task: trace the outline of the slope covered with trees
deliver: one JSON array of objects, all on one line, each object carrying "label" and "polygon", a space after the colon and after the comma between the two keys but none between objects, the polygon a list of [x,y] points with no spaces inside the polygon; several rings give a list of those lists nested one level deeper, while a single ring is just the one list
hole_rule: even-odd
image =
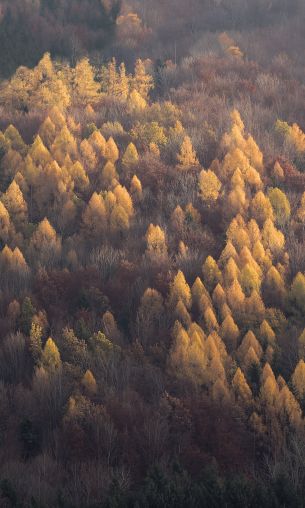
[{"label": "slope covered with trees", "polygon": [[[304,507],[305,481],[305,258],[304,253],[305,193],[304,160],[305,146],[302,76],[291,76],[289,58],[280,55],[268,66],[248,59],[245,48],[226,32],[217,36],[218,53],[164,62],[137,59],[132,69],[113,59],[94,66],[87,57],[76,61],[74,66],[44,55],[35,68],[23,66],[1,84],[0,155],[0,409],[0,490],[3,506],[34,507],[243,507]],[[47,3],[45,9],[53,11],[68,3]]]}]

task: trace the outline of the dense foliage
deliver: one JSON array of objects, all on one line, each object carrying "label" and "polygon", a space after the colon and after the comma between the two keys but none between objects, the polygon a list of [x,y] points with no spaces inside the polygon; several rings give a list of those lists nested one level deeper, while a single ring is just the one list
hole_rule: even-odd
[{"label": "dense foliage", "polygon": [[[26,25],[34,15],[63,24],[66,40],[72,41],[68,27],[91,27],[82,31],[84,48],[98,50],[116,25],[114,53],[127,52],[127,66],[113,58],[106,60],[62,53],[68,60],[53,60],[48,52],[33,66],[43,48],[58,53],[48,42],[59,34],[55,30],[34,55],[29,51],[15,59],[6,74],[22,63],[0,88],[0,482],[1,506],[55,508],[116,507],[304,507],[305,486],[305,174],[305,117],[302,109],[305,93],[302,68],[287,55],[279,54],[269,61],[251,59],[244,39],[222,31],[220,12],[228,10],[227,2],[216,2],[208,14],[219,21],[213,37],[214,51],[176,59],[128,59],[142,42],[144,57],[152,40],[152,58],[158,47],[150,1],[144,14],[134,1],[139,16],[114,2],[95,2],[102,19],[96,18],[85,2],[36,2],[11,2],[0,28],[16,22],[22,5]],[[265,2],[257,2],[251,26],[270,26],[278,20],[275,1],[266,9]],[[253,2],[248,1],[240,13],[240,2],[235,2],[229,21],[249,30]],[[292,22],[301,5],[281,3],[281,13],[288,12]],[[160,2],[156,12],[167,20],[166,2]],[[161,24],[158,32],[167,47]]]}]

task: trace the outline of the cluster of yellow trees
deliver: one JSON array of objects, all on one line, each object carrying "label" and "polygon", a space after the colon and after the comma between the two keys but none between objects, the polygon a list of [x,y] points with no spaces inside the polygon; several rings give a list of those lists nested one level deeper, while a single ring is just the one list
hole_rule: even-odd
[{"label": "cluster of yellow trees", "polygon": [[[290,380],[275,376],[272,367],[279,347],[278,338],[287,323],[287,309],[292,307],[297,318],[305,313],[305,276],[300,272],[290,281],[289,257],[285,249],[285,232],[289,226],[305,225],[305,192],[292,217],[291,207],[282,185],[286,175],[278,161],[267,175],[262,153],[251,135],[247,134],[238,110],[233,110],[231,131],[222,138],[223,159],[213,161],[209,169],[203,169],[190,139],[178,118],[177,109],[170,103],[149,106],[147,102],[152,80],[141,61],[137,61],[134,76],[127,76],[124,64],[117,70],[114,60],[101,70],[99,82],[86,58],[73,69],[54,64],[46,54],[35,70],[21,68],[3,89],[4,97],[12,106],[32,108],[40,104],[47,112],[32,145],[26,145],[16,128],[11,125],[0,135],[1,159],[0,235],[3,246],[0,256],[1,273],[18,285],[28,279],[32,270],[42,267],[49,269],[61,265],[70,270],[81,267],[80,246],[86,246],[87,250],[127,234],[140,217],[144,191],[137,173],[142,156],[149,154],[151,164],[162,161],[162,148],[171,138],[179,141],[174,170],[176,174],[189,173],[196,177],[198,194],[194,202],[172,208],[168,229],[179,237],[178,253],[181,259],[186,258],[191,247],[182,235],[186,224],[192,223],[199,232],[205,223],[205,213],[221,208],[226,228],[226,240],[218,260],[208,256],[191,287],[180,269],[173,278],[166,296],[152,287],[145,290],[137,312],[137,327],[142,344],[148,344],[166,314],[172,321],[172,340],[167,362],[169,375],[189,380],[196,388],[204,387],[213,399],[221,403],[236,402],[248,413],[250,426],[261,434],[277,435],[277,426],[288,422],[296,430],[305,426],[301,408],[305,394],[305,330],[300,329],[298,345],[298,362]],[[81,125],[67,109],[70,103],[84,107],[84,115],[91,122],[96,118],[94,107],[105,94],[129,102],[130,107],[146,111],[146,123],[136,120],[123,141],[105,136],[95,125],[85,137]],[[166,229],[157,224],[149,224],[145,236],[146,250],[141,254],[146,263],[155,267],[165,265],[173,254]],[[59,368],[60,356],[55,342],[50,338],[42,348],[41,330],[33,323],[31,333],[31,346],[42,367]],[[95,393],[97,389],[93,373],[86,371],[81,382],[88,392]],[[112,315],[104,317],[109,337],[120,334]],[[152,111],[161,118],[167,115],[172,118],[168,125],[148,120]],[[258,394],[252,392],[249,377],[257,372]],[[95,338],[108,347],[105,336]]]},{"label": "cluster of yellow trees", "polygon": [[66,64],[54,63],[47,52],[35,68],[19,67],[13,77],[1,85],[1,104],[14,110],[25,111],[47,109],[55,105],[62,109],[66,108],[71,105],[82,107],[88,104],[94,105],[107,96],[115,97],[123,101],[130,99],[132,103],[143,104],[153,86],[153,79],[146,70],[144,62],[138,58],[136,62],[133,76],[128,74],[123,62],[118,68],[114,58],[108,64],[98,69],[91,65],[88,58],[84,58],[77,63],[75,69]]},{"label": "cluster of yellow trees", "polygon": [[[139,311],[140,320],[145,314],[151,326],[166,307],[176,319],[172,332],[173,341],[168,359],[168,370],[179,378],[187,378],[196,385],[205,386],[216,401],[234,401],[242,406],[249,414],[249,423],[259,433],[278,437],[278,429],[288,422],[293,428],[303,430],[304,422],[300,405],[304,403],[305,389],[305,330],[300,333],[298,344],[299,359],[289,384],[280,376],[276,379],[271,366],[278,350],[277,338],[286,324],[285,310],[290,303],[301,316],[305,311],[305,275],[299,272],[289,286],[289,257],[285,249],[285,237],[283,232],[291,220],[291,208],[288,198],[280,188],[270,187],[266,194],[263,156],[252,137],[245,135],[244,126],[238,111],[232,111],[232,130],[222,138],[225,155],[222,162],[214,161],[209,170],[200,171],[198,181],[200,196],[207,207],[216,206],[221,200],[228,223],[225,245],[217,262],[209,255],[202,266],[202,272],[190,288],[181,270],[174,278],[166,301],[155,289],[147,289],[143,296]],[[166,235],[159,226],[150,225],[146,237],[148,254],[163,256],[167,253]],[[187,213],[179,205],[173,212],[171,222],[176,230],[181,232]],[[256,369],[259,374],[258,396],[252,392],[247,379],[250,369]],[[285,176],[283,170],[277,161],[270,176],[279,185]],[[305,193],[293,221],[303,223]],[[192,213],[194,221],[202,221],[198,212],[191,203],[187,208]],[[182,254],[187,256],[188,247],[180,242],[179,249]]]}]

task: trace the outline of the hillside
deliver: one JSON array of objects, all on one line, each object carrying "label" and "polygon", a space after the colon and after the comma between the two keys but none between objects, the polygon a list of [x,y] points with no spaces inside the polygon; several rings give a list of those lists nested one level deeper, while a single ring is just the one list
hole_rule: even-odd
[{"label": "hillside", "polygon": [[[304,72],[300,55],[294,51],[304,44],[300,31],[303,9],[301,2],[242,2],[204,2],[190,1],[187,12],[178,4],[173,18],[171,2],[72,2],[60,0],[3,4],[0,40],[5,26],[17,34],[15,47],[7,38],[1,58],[0,123],[0,506],[24,508],[195,508],[200,507],[257,508],[305,507],[305,157]],[[20,51],[23,30],[28,30],[36,18],[33,50]],[[77,30],[78,51],[64,50],[63,40],[70,44]]]}]

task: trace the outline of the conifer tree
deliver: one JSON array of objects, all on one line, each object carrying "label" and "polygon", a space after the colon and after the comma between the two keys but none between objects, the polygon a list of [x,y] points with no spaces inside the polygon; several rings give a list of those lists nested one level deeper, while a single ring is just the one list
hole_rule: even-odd
[{"label": "conifer tree", "polygon": [[63,164],[65,160],[67,153],[73,161],[77,158],[77,146],[76,141],[74,137],[69,130],[67,126],[64,126],[61,130],[57,135],[51,148],[52,154],[59,164]]},{"label": "conifer tree", "polygon": [[167,248],[165,234],[161,227],[157,225],[150,224],[147,230],[146,234],[147,250],[146,252],[150,255],[162,256],[167,254]]},{"label": "conifer tree", "polygon": [[232,309],[239,312],[243,310],[245,301],[245,296],[239,283],[237,279],[234,279],[232,283],[229,288],[228,288],[226,293],[227,295],[227,300],[230,307]]},{"label": "conifer tree", "polygon": [[213,171],[209,170],[202,170],[199,176],[199,191],[201,198],[207,205],[211,205],[213,202],[217,201],[221,187],[221,183]]},{"label": "conifer tree", "polygon": [[92,134],[90,136],[88,140],[91,145],[94,149],[98,158],[104,157],[105,156],[106,148],[106,141],[104,137],[99,130],[94,130]]},{"label": "conifer tree", "polygon": [[93,104],[97,101],[98,97],[99,84],[95,81],[94,76],[94,72],[91,66],[88,58],[84,58],[78,62],[75,68],[73,79],[73,96],[74,102],[78,105],[82,105]]},{"label": "conifer tree", "polygon": [[137,198],[139,201],[142,197],[142,185],[140,179],[135,175],[133,175],[130,185],[130,192],[132,196]]},{"label": "conifer tree", "polygon": [[215,288],[212,295],[212,300],[219,310],[226,301],[226,296],[225,292],[220,283],[218,283]]},{"label": "conifer tree", "polygon": [[134,77],[132,81],[132,85],[133,89],[139,93],[146,101],[149,93],[153,87],[153,81],[152,77],[146,71],[144,63],[141,59],[137,59],[135,64]]},{"label": "conifer tree", "polygon": [[225,284],[227,287],[231,285],[232,284],[234,280],[238,280],[240,277],[240,271],[236,263],[233,258],[230,258],[227,263],[224,270],[224,276],[223,276]]},{"label": "conifer tree", "polygon": [[251,212],[253,217],[261,227],[267,219],[273,220],[274,214],[273,216],[273,211],[271,203],[268,197],[266,197],[262,191],[258,191],[252,200],[251,205]]},{"label": "conifer tree", "polygon": [[238,337],[239,337],[240,333],[239,329],[231,315],[227,315],[223,321],[221,326],[220,329],[220,335],[223,339],[229,351],[233,351],[236,349]]},{"label": "conifer tree", "polygon": [[222,275],[220,270],[215,260],[210,256],[208,256],[205,261],[202,268],[204,282],[207,287],[211,292],[215,287],[222,279]]},{"label": "conifer tree", "polygon": [[107,223],[107,217],[105,204],[103,199],[101,195],[94,192],[92,195],[88,204],[84,211],[82,219],[83,221],[83,226],[85,235],[93,241],[97,241],[104,234]]},{"label": "conifer tree", "polygon": [[240,276],[240,282],[244,292],[246,296],[249,296],[252,292],[253,290],[258,291],[260,290],[261,281],[259,275],[252,264],[248,263],[247,262],[243,268],[242,268]]},{"label": "conifer tree", "polygon": [[96,394],[97,390],[97,384],[95,379],[91,371],[89,370],[87,370],[84,375],[81,382],[87,394],[91,396]]},{"label": "conifer tree", "polygon": [[56,127],[49,116],[47,116],[44,121],[41,125],[39,129],[38,133],[42,141],[47,148],[50,148],[54,141],[56,134]]},{"label": "conifer tree", "polygon": [[178,272],[170,286],[170,290],[168,302],[170,307],[174,308],[177,304],[180,299],[184,304],[187,309],[190,309],[192,301],[191,292],[190,288],[185,279],[184,275],[182,271],[178,271]]},{"label": "conifer tree", "polygon": [[48,163],[51,162],[52,158],[50,153],[48,149],[46,148],[41,139],[40,136],[36,136],[34,141],[28,153],[31,158],[32,162],[38,166],[42,166],[42,167]]},{"label": "conifer tree", "polygon": [[259,331],[262,344],[268,344],[273,345],[275,341],[276,336],[268,321],[265,320],[261,323]]},{"label": "conifer tree", "polygon": [[95,152],[91,145],[87,139],[85,139],[81,141],[80,146],[80,153],[81,153],[84,165],[88,168],[88,173],[93,173],[97,165],[98,160]]},{"label": "conifer tree", "polygon": [[20,155],[25,156],[27,152],[27,147],[20,134],[18,130],[11,124],[7,127],[7,128],[4,133],[4,136],[9,143],[10,147],[14,150],[20,153]]},{"label": "conifer tree", "polygon": [[106,143],[105,154],[105,158],[110,161],[114,163],[119,159],[119,151],[117,146],[115,142],[111,136]]},{"label": "conifer tree", "polygon": [[41,221],[36,229],[32,235],[29,247],[30,251],[33,261],[39,262],[43,265],[47,266],[52,265],[57,262],[61,254],[61,239],[57,235],[55,229],[51,225],[47,218],[46,218]]},{"label": "conifer tree", "polygon": [[6,191],[1,197],[1,200],[8,212],[16,227],[19,228],[24,226],[28,219],[28,213],[27,204],[23,197],[22,193],[17,183],[16,183],[14,179]]},{"label": "conifer tree", "polygon": [[61,360],[59,351],[55,343],[52,338],[48,338],[48,339],[43,349],[42,358],[42,362],[44,366],[52,371],[53,371],[60,368],[61,366]]},{"label": "conifer tree", "polygon": [[10,217],[8,212],[1,200],[0,203],[0,236],[1,240],[5,243],[7,243],[11,229]]},{"label": "conifer tree", "polygon": [[36,363],[40,360],[42,353],[42,327],[38,324],[32,322],[30,333],[30,349],[33,359]]},{"label": "conifer tree", "polygon": [[303,400],[305,396],[305,365],[304,360],[301,359],[297,365],[291,378],[294,389],[299,400]]},{"label": "conifer tree", "polygon": [[262,235],[262,241],[265,249],[269,249],[274,256],[278,256],[282,251],[284,247],[285,243],[285,238],[282,232],[276,229],[271,219],[267,219],[264,224]]},{"label": "conifer tree", "polygon": [[107,189],[114,188],[118,184],[119,178],[115,166],[111,161],[107,161],[102,170],[101,177],[101,183],[103,187],[103,188]]},{"label": "conifer tree", "polygon": [[216,329],[216,332],[219,328],[219,325],[217,321],[216,315],[215,315],[214,311],[211,306],[208,306],[204,312],[204,322],[205,320],[206,327],[209,333]]},{"label": "conifer tree", "polygon": [[293,302],[302,313],[305,313],[305,276],[301,273],[299,272],[295,277],[292,283],[290,293],[290,298],[291,302]]},{"label": "conifer tree", "polygon": [[193,148],[191,140],[189,136],[185,136],[183,140],[182,144],[180,148],[180,152],[177,156],[178,166],[181,170],[186,170],[193,166],[199,165],[198,164],[198,160],[196,156],[196,153]]},{"label": "conifer tree", "polygon": [[133,143],[129,143],[124,154],[122,158],[122,164],[125,169],[129,169],[130,168],[135,164],[137,163],[139,158],[137,150],[134,144]]},{"label": "conifer tree", "polygon": [[247,382],[243,373],[240,368],[238,368],[233,378],[232,383],[232,387],[237,398],[239,400],[243,403],[248,404],[251,402],[252,394],[251,390]]},{"label": "conifer tree", "polygon": [[281,226],[285,225],[288,221],[290,217],[291,209],[289,201],[286,196],[284,192],[277,188],[274,188],[269,191],[268,196],[272,206],[275,218],[277,224]]},{"label": "conifer tree", "polygon": [[297,216],[298,220],[302,222],[304,225],[305,221],[305,191],[302,195],[302,196],[299,208],[298,207]]}]

